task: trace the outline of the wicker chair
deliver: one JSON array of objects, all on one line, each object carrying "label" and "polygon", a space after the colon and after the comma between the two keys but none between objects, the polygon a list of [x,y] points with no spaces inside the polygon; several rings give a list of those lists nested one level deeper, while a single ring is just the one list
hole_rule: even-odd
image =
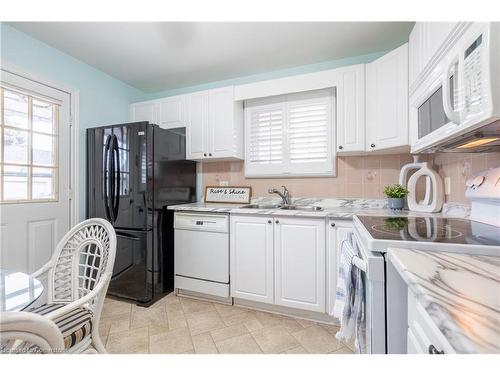
[{"label": "wicker chair", "polygon": [[62,333],[54,322],[46,317],[37,314],[26,312],[2,312],[0,315],[0,353],[7,354],[29,354],[33,353],[42,354],[55,354],[65,352],[64,342]]},{"label": "wicker chair", "polygon": [[99,335],[99,324],[100,316],[108,286],[112,275],[116,252],[116,235],[114,229],[110,223],[103,219],[93,218],[82,222],[71,229],[59,242],[50,261],[31,276],[38,277],[47,274],[47,302],[43,305],[29,311],[43,315],[55,322],[63,334],[65,347],[69,353],[96,352],[107,353]]}]

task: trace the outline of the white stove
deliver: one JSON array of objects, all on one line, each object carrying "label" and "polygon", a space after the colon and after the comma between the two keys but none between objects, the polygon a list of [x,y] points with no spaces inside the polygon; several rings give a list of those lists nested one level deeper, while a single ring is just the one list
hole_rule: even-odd
[{"label": "white stove", "polygon": [[432,216],[409,217],[379,216],[354,216],[354,226],[353,247],[358,249],[358,256],[353,258],[353,264],[361,270],[365,288],[365,307],[366,315],[361,328],[364,339],[363,345],[367,353],[391,353],[393,343],[399,341],[400,333],[395,332],[387,325],[389,320],[392,324],[403,316],[399,311],[395,314],[390,312],[387,307],[395,292],[391,286],[393,283],[387,269],[384,255],[388,248],[404,248],[417,250],[455,252],[478,255],[500,256],[500,167],[481,173],[467,182],[467,196],[471,201],[471,219],[457,219]]}]

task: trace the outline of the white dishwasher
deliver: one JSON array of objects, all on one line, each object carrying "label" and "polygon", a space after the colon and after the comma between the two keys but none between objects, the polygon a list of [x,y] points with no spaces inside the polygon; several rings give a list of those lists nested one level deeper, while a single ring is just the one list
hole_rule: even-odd
[{"label": "white dishwasher", "polygon": [[174,220],[174,267],[175,279],[174,286],[179,291],[188,291],[206,294],[220,297],[229,298],[229,219],[228,214],[175,213]]}]

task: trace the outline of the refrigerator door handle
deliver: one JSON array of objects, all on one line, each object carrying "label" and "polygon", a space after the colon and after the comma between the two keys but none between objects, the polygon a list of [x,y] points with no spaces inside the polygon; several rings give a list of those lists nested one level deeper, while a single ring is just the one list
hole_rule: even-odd
[{"label": "refrigerator door handle", "polygon": [[113,142],[113,149],[112,147],[113,154],[113,169],[115,173],[113,176],[114,183],[113,184],[115,188],[113,192],[112,203],[112,207],[114,220],[117,220],[118,215],[120,196],[121,189],[120,188],[121,181],[120,178],[120,160],[118,143],[116,135],[114,135]]},{"label": "refrigerator door handle", "polygon": [[105,215],[107,220],[111,222],[111,218],[109,204],[109,198],[108,194],[109,190],[109,162],[110,164],[109,156],[110,144],[111,140],[111,136],[109,136],[106,141],[104,151],[104,158],[103,181],[103,193],[104,201]]}]

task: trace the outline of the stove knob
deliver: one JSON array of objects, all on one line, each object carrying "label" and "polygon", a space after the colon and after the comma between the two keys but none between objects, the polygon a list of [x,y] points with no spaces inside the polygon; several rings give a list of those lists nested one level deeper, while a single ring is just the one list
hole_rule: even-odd
[{"label": "stove knob", "polygon": [[481,185],[484,181],[485,180],[485,176],[478,176],[474,178],[473,183],[474,186],[477,187],[481,186]]}]

